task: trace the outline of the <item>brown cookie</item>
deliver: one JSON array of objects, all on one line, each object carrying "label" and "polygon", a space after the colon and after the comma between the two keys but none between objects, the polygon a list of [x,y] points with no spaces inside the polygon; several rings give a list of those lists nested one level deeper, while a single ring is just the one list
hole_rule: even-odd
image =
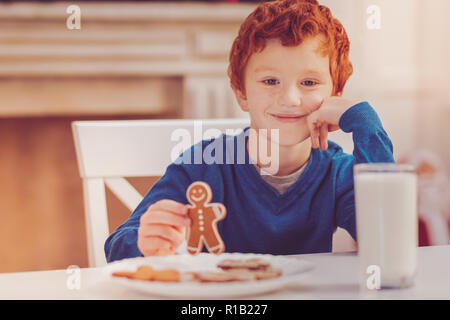
[{"label": "brown cookie", "polygon": [[197,281],[199,280],[196,272],[184,272],[180,273],[180,281],[185,282],[193,281]]},{"label": "brown cookie", "polygon": [[131,277],[132,279],[139,280],[152,280],[154,275],[154,270],[149,266],[140,266],[136,271]]},{"label": "brown cookie", "polygon": [[134,272],[129,272],[121,271],[117,271],[119,272],[114,272],[113,271],[112,276],[117,277],[121,277],[130,278],[136,273]]},{"label": "brown cookie", "polygon": [[153,273],[153,281],[173,282],[179,282],[180,280],[180,275],[178,271],[176,270],[154,270]]},{"label": "brown cookie", "polygon": [[233,259],[226,259],[220,262],[219,262],[217,266],[223,270],[237,269],[258,270],[265,270],[269,268],[270,264],[258,258],[254,258],[245,260]]},{"label": "brown cookie", "polygon": [[257,280],[263,280],[276,278],[281,276],[282,274],[282,270],[280,269],[273,269],[269,268],[268,270],[260,271],[252,271],[250,272],[254,273]]},{"label": "brown cookie", "polygon": [[269,268],[266,270],[260,270],[238,269],[230,269],[224,272],[227,273],[238,275],[244,277],[244,275],[248,275],[248,277],[252,277],[256,280],[260,280],[271,279],[279,277],[282,273],[281,269],[275,269]]},{"label": "brown cookie", "polygon": [[220,203],[209,203],[212,199],[212,192],[210,187],[207,183],[200,181],[196,181],[189,186],[186,193],[187,198],[191,205],[188,205],[188,215],[191,220],[191,224],[187,229],[186,235],[187,243],[187,249],[190,254],[197,254],[201,252],[204,244],[205,244],[209,252],[217,254],[224,252],[225,246],[217,228],[217,222],[225,218],[226,214],[226,209],[224,205]]},{"label": "brown cookie", "polygon": [[176,270],[167,269],[159,270],[155,270],[148,266],[141,266],[134,272],[127,272],[123,271],[113,272],[111,276],[120,277],[124,277],[135,280],[157,281],[168,282],[176,282],[180,281],[180,273]]}]

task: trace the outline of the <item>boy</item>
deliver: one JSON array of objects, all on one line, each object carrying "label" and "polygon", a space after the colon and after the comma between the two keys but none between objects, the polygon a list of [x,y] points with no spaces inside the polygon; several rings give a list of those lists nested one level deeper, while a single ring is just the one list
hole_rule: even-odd
[{"label": "boy", "polygon": [[[162,178],[156,183],[130,217],[106,241],[105,250],[108,261],[138,256],[173,254],[184,240],[188,224],[186,190],[193,181],[204,181],[212,187],[213,201],[223,203],[227,210],[227,218],[217,224],[227,252],[291,254],[330,252],[332,248],[332,236],[338,226],[344,228],[356,239],[354,192],[353,187],[353,164],[367,162],[393,162],[392,145],[376,113],[368,103],[342,98],[343,88],[353,69],[349,59],[349,40],[340,22],[333,17],[327,7],[320,6],[316,0],[262,2],[245,20],[231,49],[229,72],[232,87],[241,108],[250,113],[251,125],[237,136],[224,135],[216,139],[202,141],[191,149],[208,147],[219,139],[223,140],[225,158],[210,164],[172,163]],[[328,132],[339,129],[353,134],[354,155],[344,154],[338,145],[327,139]],[[256,149],[257,139],[270,147],[276,145],[279,155],[270,159],[271,163],[264,162],[259,155],[248,151]],[[245,164],[239,164],[236,160],[240,138],[245,138]],[[268,172],[267,166],[278,170]],[[235,148],[232,153],[226,146]]]}]

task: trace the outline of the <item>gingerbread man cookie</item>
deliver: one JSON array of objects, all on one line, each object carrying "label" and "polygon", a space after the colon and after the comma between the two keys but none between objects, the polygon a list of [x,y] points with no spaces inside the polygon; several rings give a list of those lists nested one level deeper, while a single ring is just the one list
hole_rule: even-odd
[{"label": "gingerbread man cookie", "polygon": [[188,200],[191,204],[187,206],[189,207],[188,215],[192,222],[186,233],[187,241],[187,248],[189,253],[194,255],[200,253],[203,247],[203,243],[205,244],[209,252],[217,254],[224,252],[225,246],[217,228],[217,222],[225,218],[226,214],[226,209],[224,205],[219,203],[209,203],[212,199],[212,192],[210,186],[204,182],[198,181],[193,183],[188,187],[186,195]]}]

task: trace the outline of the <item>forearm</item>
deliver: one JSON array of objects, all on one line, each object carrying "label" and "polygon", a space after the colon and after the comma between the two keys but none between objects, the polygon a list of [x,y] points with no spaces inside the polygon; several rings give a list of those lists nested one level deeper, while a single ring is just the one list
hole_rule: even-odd
[{"label": "forearm", "polygon": [[138,248],[137,243],[138,235],[138,231],[140,224],[140,217],[146,212],[148,208],[154,201],[152,198],[151,192],[149,192],[134,211],[131,216],[108,237],[105,243],[104,248],[107,262],[111,262],[117,260],[142,256],[142,254]]},{"label": "forearm", "polygon": [[340,128],[345,132],[351,132],[353,136],[354,148],[353,154],[355,158],[355,163],[386,162],[394,162],[393,153],[393,146],[387,134],[383,128],[380,120],[374,109],[366,102],[362,102],[357,104],[346,111],[342,116],[339,122]]},{"label": "forearm", "polygon": [[127,258],[137,257],[142,255],[137,246],[137,234],[138,226],[124,226],[119,228],[112,234],[108,238],[105,244],[105,251],[107,262],[110,262]]}]

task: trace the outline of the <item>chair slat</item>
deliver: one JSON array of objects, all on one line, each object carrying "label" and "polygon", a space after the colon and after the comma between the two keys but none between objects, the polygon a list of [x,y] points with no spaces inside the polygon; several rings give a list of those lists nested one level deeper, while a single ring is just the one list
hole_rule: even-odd
[{"label": "chair slat", "polygon": [[83,180],[83,185],[85,209],[86,228],[88,247],[88,261],[90,267],[98,267],[106,264],[106,260],[104,252],[104,243],[109,234],[109,228],[107,214],[107,212],[104,179],[98,178],[87,178]]},{"label": "chair slat", "polygon": [[119,201],[120,199],[131,212],[138,206],[138,204],[142,201],[143,197],[130,183],[123,178],[105,178],[104,180],[107,187],[118,197]]}]

